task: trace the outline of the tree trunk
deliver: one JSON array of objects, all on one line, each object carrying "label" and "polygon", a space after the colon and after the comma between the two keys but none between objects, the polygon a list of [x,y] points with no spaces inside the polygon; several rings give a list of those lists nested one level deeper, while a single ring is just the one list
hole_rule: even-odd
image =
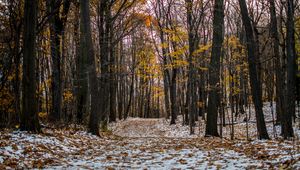
[{"label": "tree trunk", "polygon": [[50,44],[51,48],[52,68],[52,79],[51,83],[52,87],[52,110],[50,114],[50,119],[55,122],[60,120],[61,116],[62,108],[62,80],[61,73],[62,73],[61,69],[62,69],[61,65],[62,59],[61,61],[62,55],[62,39],[66,20],[70,5],[70,0],[65,0],[63,3],[63,10],[64,11],[60,12],[61,0],[49,0],[47,1],[48,9],[49,7],[48,12],[54,15],[49,19],[50,25],[49,23],[50,29]]},{"label": "tree trunk", "polygon": [[90,132],[95,135],[100,135],[99,132],[99,107],[98,109],[99,104],[98,102],[100,95],[99,97],[99,92],[97,79],[96,66],[94,52],[92,38],[91,32],[89,2],[89,0],[80,0],[81,10],[81,44],[80,44],[84,54],[87,56],[88,62],[88,66],[89,86],[91,94],[91,111],[89,123],[89,132]]},{"label": "tree trunk", "polygon": [[245,0],[239,0],[240,9],[241,11],[243,24],[245,28],[246,34],[247,43],[248,59],[249,67],[250,83],[252,95],[253,102],[255,106],[256,117],[256,121],[258,134],[258,138],[261,139],[269,139],[269,138],[266,127],[262,108],[262,103],[261,88],[260,84],[261,84],[258,74],[257,69],[257,63],[260,61],[257,61],[257,48],[256,44],[254,40],[254,33],[252,27],[251,21],[249,17],[248,12],[247,6]]},{"label": "tree trunk", "polygon": [[80,48],[80,38],[79,36],[80,18],[79,14],[80,10],[80,3],[75,3],[75,11],[76,9],[75,16],[76,20],[74,23],[74,36],[76,47],[76,106],[76,119],[77,123],[81,124],[83,120],[83,116],[86,111],[87,111],[87,91],[88,86],[87,71],[86,64],[87,66],[87,57],[84,55],[83,48]]},{"label": "tree trunk", "polygon": [[53,121],[59,121],[60,119],[61,114],[62,96],[61,87],[62,89],[61,82],[61,45],[60,47],[61,41],[61,36],[62,24],[59,15],[59,10],[57,10],[57,1],[51,0],[48,5],[50,9],[49,8],[49,13],[54,13],[54,16],[51,17],[50,22],[50,44],[51,48],[52,68],[52,79],[51,83],[52,89],[52,109],[50,113],[50,119]]},{"label": "tree trunk", "polygon": [[22,96],[22,111],[20,129],[26,131],[31,131],[36,133],[41,131],[41,130],[37,113],[37,108],[36,101],[37,103],[36,92],[36,87],[35,68],[36,70],[35,63],[35,59],[36,53],[35,46],[36,34],[37,16],[38,4],[37,0],[25,0],[24,13],[24,30],[23,41],[24,45],[23,50],[24,50],[23,59],[23,74],[22,87],[23,91]]},{"label": "tree trunk", "polygon": [[294,25],[294,7],[293,0],[287,0],[287,30],[286,34],[287,58],[287,80],[286,97],[286,101],[285,99],[286,105],[285,104],[286,110],[285,108],[286,112],[284,112],[282,116],[283,122],[282,130],[283,136],[286,139],[290,137],[293,137],[294,135],[292,124],[292,117],[294,116],[295,112],[295,102],[296,102],[295,98],[296,86],[295,82],[296,78],[296,70],[297,65],[296,64],[295,41],[295,37],[294,32],[295,34]]},{"label": "tree trunk", "polygon": [[194,130],[193,127],[195,124],[195,114],[197,114],[196,103],[195,92],[195,84],[196,80],[195,73],[195,65],[193,61],[193,54],[195,50],[196,46],[197,43],[195,41],[197,36],[195,35],[197,34],[194,27],[193,20],[193,16],[192,11],[193,13],[193,7],[192,9],[193,2],[190,0],[186,0],[185,3],[186,3],[187,11],[187,20],[188,34],[189,50],[188,63],[188,68],[187,97],[187,109],[188,113],[190,130],[190,134],[194,134]]},{"label": "tree trunk", "polygon": [[222,0],[215,0],[214,12],[213,27],[213,39],[211,59],[210,63],[209,72],[209,85],[208,106],[207,119],[205,136],[219,136],[217,127],[218,107],[220,98],[218,98],[218,94],[220,90],[220,85],[218,85],[220,77],[220,71],[221,51],[224,38],[223,36],[224,18],[224,12],[223,5],[224,1]]},{"label": "tree trunk", "polygon": [[270,6],[270,15],[271,25],[270,30],[271,28],[271,33],[273,45],[273,51],[275,60],[275,64],[276,70],[275,68],[276,80],[276,110],[277,118],[276,122],[279,123],[281,122],[281,115],[283,114],[284,110],[283,111],[284,103],[284,91],[281,89],[284,89],[284,81],[281,81],[285,79],[284,78],[282,71],[281,61],[279,49],[280,48],[279,44],[279,38],[278,31],[277,26],[278,28],[277,21],[275,4],[274,0],[269,0]]},{"label": "tree trunk", "polygon": [[176,100],[177,94],[177,87],[176,80],[177,74],[177,70],[175,67],[173,70],[172,78],[170,86],[170,91],[171,107],[171,120],[170,124],[176,124],[176,121],[178,112],[177,99]]}]

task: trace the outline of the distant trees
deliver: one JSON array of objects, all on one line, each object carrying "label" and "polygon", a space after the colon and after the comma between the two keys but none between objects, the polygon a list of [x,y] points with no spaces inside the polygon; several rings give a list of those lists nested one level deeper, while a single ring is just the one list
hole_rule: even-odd
[{"label": "distant trees", "polygon": [[[206,123],[205,136],[222,136],[223,127],[230,126],[231,138],[234,139],[234,127],[238,119],[248,122],[254,118],[249,110],[254,106],[259,139],[269,139],[262,109],[265,102],[271,102],[270,107],[273,112],[273,99],[276,104],[276,123],[282,125],[282,135],[286,138],[293,137],[292,120],[296,110],[295,100],[297,63],[299,29],[297,29],[298,1],[267,1],[181,0],[154,0],[150,2],[135,0],[80,1],[62,0],[26,1],[6,0],[0,4],[0,127],[14,127],[20,123],[22,129],[39,132],[38,117],[43,122],[64,124],[75,123],[87,126],[90,132],[99,135],[99,128],[106,131],[107,123],[130,117],[152,118],[166,117],[171,125],[179,122],[178,116],[182,116],[182,125],[189,125],[191,135],[198,124]],[[24,4],[28,9],[22,12]],[[28,15],[36,17],[29,20]]]},{"label": "distant trees", "polygon": [[22,130],[36,132],[40,132],[41,130],[37,113],[37,109],[36,86],[35,60],[36,48],[36,28],[37,22],[38,2],[35,0],[25,0],[24,11],[24,21],[23,44],[23,68],[22,91],[22,111],[20,125],[20,129]]}]

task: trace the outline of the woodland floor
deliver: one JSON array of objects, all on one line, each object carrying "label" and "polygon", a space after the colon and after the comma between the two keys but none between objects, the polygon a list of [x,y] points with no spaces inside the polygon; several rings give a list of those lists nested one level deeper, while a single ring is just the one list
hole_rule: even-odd
[{"label": "woodland floor", "polygon": [[[279,138],[270,140],[255,140],[255,135],[256,131],[254,123],[249,123],[249,136],[253,139],[249,141],[245,140],[245,128],[246,124],[242,122],[242,118],[236,120],[235,131],[236,140],[229,140],[229,128],[224,128],[223,139],[217,138],[203,138],[204,125],[202,121],[196,126],[196,135],[189,135],[189,128],[181,125],[180,119],[176,125],[170,126],[168,121],[164,119],[146,119],[130,118],[125,121],[121,121],[109,125],[111,132],[103,133],[101,138],[86,133],[84,129],[71,127],[58,130],[47,128],[43,129],[44,134],[32,134],[24,132],[9,130],[0,131],[0,169],[29,169],[33,168],[54,169],[231,169],[300,169],[300,129],[295,127],[296,136],[294,140],[284,141]],[[268,129],[271,138],[274,136],[272,123],[267,123]],[[265,107],[266,118],[268,121],[268,111]],[[278,135],[280,129],[276,127]]]}]

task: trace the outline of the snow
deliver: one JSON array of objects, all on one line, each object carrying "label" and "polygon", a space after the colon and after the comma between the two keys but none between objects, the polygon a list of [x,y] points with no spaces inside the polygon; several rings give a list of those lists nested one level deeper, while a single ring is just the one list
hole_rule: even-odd
[{"label": "snow", "polygon": [[[291,141],[260,141],[256,140],[251,142],[245,141],[232,141],[215,138],[157,138],[147,137],[129,138],[116,136],[112,138],[105,137],[101,138],[91,135],[82,131],[63,134],[63,131],[54,131],[50,133],[46,129],[47,135],[37,135],[24,132],[1,132],[0,162],[0,166],[6,164],[4,160],[15,160],[17,165],[13,168],[30,168],[61,169],[100,169],[104,168],[127,169],[170,169],[174,168],[179,169],[187,169],[196,167],[200,169],[230,169],[269,168],[272,166],[281,167],[284,162],[295,160],[300,160],[299,146]],[[293,166],[299,168],[299,162],[296,161]],[[264,155],[269,159],[260,158],[259,155]]]},{"label": "snow", "polygon": [[[86,145],[81,147],[73,147],[71,139],[65,139],[63,140],[51,137],[44,137],[41,135],[36,135],[20,132],[13,132],[11,138],[13,145],[16,144],[19,149],[16,153],[12,146],[1,147],[0,152],[0,163],[4,162],[3,160],[7,158],[25,159],[25,161],[19,163],[18,168],[24,167],[29,168],[33,168],[27,165],[31,162],[30,161],[47,159],[51,158],[54,159],[54,164],[43,168],[50,169],[59,169],[66,168],[70,169],[77,168],[105,168],[112,167],[118,169],[122,169],[126,168],[133,169],[142,169],[146,168],[153,169],[168,169],[172,168],[185,169],[194,167],[213,169],[220,167],[234,169],[246,168],[249,166],[260,164],[258,161],[254,161],[232,150],[226,150],[220,149],[208,150],[194,146],[189,146],[184,139],[170,139],[148,138],[128,138],[120,140],[97,139],[101,143],[92,143],[97,145]],[[34,146],[43,145],[48,146],[53,151],[39,156],[29,154],[29,155],[24,154],[26,147],[36,145]],[[39,147],[33,147],[34,153],[39,153]],[[94,137],[87,134],[83,137],[89,139],[94,139]],[[82,149],[83,153],[80,153]],[[103,141],[105,145],[102,144]]]},{"label": "snow", "polygon": [[[256,140],[256,130],[255,123],[249,123],[249,134],[252,141],[247,141],[245,135],[245,124],[242,117],[236,120],[235,131],[236,140],[229,140],[230,134],[230,126],[224,128],[223,139],[217,138],[204,138],[204,122],[201,120],[195,129],[195,135],[189,135],[189,127],[182,125],[182,119],[180,116],[176,125],[169,125],[169,120],[161,119],[150,119],[130,118],[124,121],[120,121],[109,125],[110,134],[103,133],[102,138],[86,133],[84,127],[79,130],[71,127],[70,128],[57,130],[48,128],[43,130],[44,134],[33,134],[25,132],[6,130],[0,132],[0,169],[30,169],[34,168],[53,169],[162,169],[270,169],[286,169],[284,168],[296,169],[300,169],[300,153],[299,128],[295,127],[295,134],[299,134],[294,140],[284,141],[282,139],[262,140]],[[267,125],[270,136],[273,137],[273,123],[268,123]],[[265,106],[266,119],[270,120],[269,112]],[[280,126],[276,128],[277,134],[280,134]]]}]

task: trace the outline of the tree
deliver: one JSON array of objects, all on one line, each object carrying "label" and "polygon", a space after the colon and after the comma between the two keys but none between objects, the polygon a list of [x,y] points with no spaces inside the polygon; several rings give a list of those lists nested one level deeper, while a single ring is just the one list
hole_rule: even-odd
[{"label": "tree", "polygon": [[109,51],[109,33],[110,25],[106,23],[109,18],[106,17],[109,12],[108,9],[109,11],[108,5],[109,5],[108,1],[103,1],[99,2],[99,10],[98,8],[99,18],[98,24],[99,32],[99,36],[100,54],[101,74],[99,88],[99,92],[102,96],[99,100],[99,108],[101,113],[100,122],[102,127],[105,128],[108,120],[109,100],[109,88],[110,90],[109,83]]},{"label": "tree", "polygon": [[292,117],[293,117],[295,113],[296,91],[296,63],[295,42],[295,30],[294,25],[295,27],[294,20],[294,5],[293,0],[287,0],[287,29],[286,33],[287,59],[287,81],[286,94],[286,98],[285,102],[286,102],[285,108],[286,112],[284,112],[283,117],[282,133],[284,138],[292,137],[294,136],[292,124]]},{"label": "tree", "polygon": [[250,82],[252,97],[255,109],[256,121],[258,136],[259,139],[269,139],[269,138],[266,127],[262,108],[262,96],[261,81],[260,81],[257,69],[257,64],[259,61],[257,60],[258,50],[257,45],[254,39],[254,33],[252,27],[251,20],[249,16],[247,6],[245,0],[239,0],[239,4],[242,17],[242,19],[246,34],[247,44],[248,60],[249,68]]},{"label": "tree", "polygon": [[75,12],[74,33],[74,37],[76,45],[75,47],[76,49],[76,100],[76,119],[77,123],[81,124],[83,120],[83,116],[85,112],[86,114],[87,108],[88,86],[87,61],[87,57],[85,52],[83,50],[85,49],[80,47],[83,42],[81,42],[79,34],[80,28],[79,30],[80,24],[80,15],[79,17],[80,9],[80,3],[74,3],[75,7]]},{"label": "tree", "polygon": [[224,12],[223,5],[224,1],[222,0],[215,0],[214,9],[213,30],[213,34],[212,51],[210,64],[209,69],[209,85],[208,106],[207,119],[205,136],[219,136],[217,126],[218,110],[220,97],[219,94],[220,86],[219,82],[220,76],[220,71],[221,51],[224,38],[223,34],[224,20]]},{"label": "tree", "polygon": [[20,129],[25,131],[40,132],[41,130],[37,113],[36,85],[35,60],[35,46],[36,34],[37,16],[38,4],[37,0],[25,0],[24,13],[24,24],[23,47],[23,70],[22,91],[23,89],[22,98],[22,111]]},{"label": "tree", "polygon": [[281,89],[284,89],[284,81],[284,77],[282,69],[280,53],[279,52],[280,46],[278,29],[276,13],[275,2],[274,0],[269,0],[270,6],[270,17],[271,23],[270,27],[271,31],[271,36],[273,44],[273,51],[275,59],[276,73],[276,105],[277,123],[281,122],[281,115],[283,114],[284,110],[284,91]]},{"label": "tree", "polygon": [[188,36],[189,52],[189,56],[187,57],[188,65],[188,73],[187,92],[186,103],[189,120],[190,130],[190,134],[194,134],[194,130],[193,127],[195,123],[195,115],[197,115],[196,102],[196,92],[195,94],[196,88],[196,72],[195,63],[193,60],[193,54],[196,49],[197,48],[199,39],[197,33],[197,27],[198,27],[195,22],[196,21],[193,16],[193,1],[191,0],[185,0],[187,13],[187,20]]},{"label": "tree", "polygon": [[[169,69],[166,68],[166,67],[168,63],[168,56],[167,58],[168,51],[168,47],[162,47],[161,50],[162,65],[163,75],[164,95],[164,104],[165,108],[166,116],[168,119],[171,115],[171,124],[175,124],[175,117],[172,116],[170,104],[170,90],[169,86],[170,82],[170,74]],[[155,16],[157,19],[157,24],[158,26],[160,43],[164,46],[168,46],[168,42],[166,40],[166,36],[164,30],[165,29],[167,29],[167,18],[166,13],[170,13],[170,6],[169,2],[165,5],[163,1],[162,0],[158,0],[154,2],[155,6],[154,11],[155,9]]]},{"label": "tree", "polygon": [[[65,23],[67,19],[67,15],[69,10],[70,4],[70,0],[66,0],[62,3],[62,0],[48,0],[47,2],[49,10],[49,13],[53,15],[54,16],[51,16],[49,21],[50,29],[51,56],[53,64],[52,65],[52,110],[50,116],[53,121],[57,121],[60,120],[62,108],[62,90],[61,69],[62,47],[62,38],[64,31],[65,27]],[[61,13],[60,11],[61,3],[62,5],[63,3],[63,9]]]},{"label": "tree", "polygon": [[100,96],[99,93],[97,76],[95,60],[91,30],[89,3],[89,0],[80,0],[81,18],[81,31],[80,44],[82,52],[87,58],[87,67],[89,83],[89,86],[91,94],[91,112],[89,122],[89,132],[90,132],[95,135],[100,135],[99,132],[99,109],[99,105],[98,101]]}]

